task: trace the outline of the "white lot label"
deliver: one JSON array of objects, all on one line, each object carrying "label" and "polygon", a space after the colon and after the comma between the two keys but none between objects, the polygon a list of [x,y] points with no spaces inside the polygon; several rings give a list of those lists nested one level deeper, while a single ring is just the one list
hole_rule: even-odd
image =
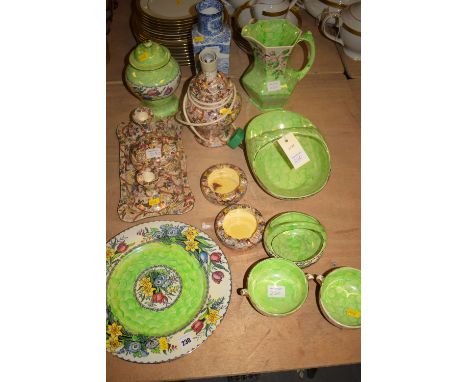
[{"label": "white lot label", "polygon": [[146,158],[149,159],[157,158],[161,157],[161,149],[160,147],[156,147],[156,148],[147,149],[146,152]]},{"label": "white lot label", "polygon": [[180,339],[181,346],[184,347],[189,345],[192,344],[191,336],[192,335],[188,334],[184,336]]},{"label": "white lot label", "polygon": [[285,287],[283,286],[274,286],[270,285],[269,287],[268,285],[268,297],[280,298],[284,298],[285,296]]},{"label": "white lot label", "polygon": [[268,91],[277,91],[281,89],[281,84],[279,80],[275,80],[277,81],[273,81],[267,82],[267,87]]},{"label": "white lot label", "polygon": [[296,169],[309,162],[310,160],[306,153],[293,133],[289,133],[278,139],[278,143],[293,166]]}]

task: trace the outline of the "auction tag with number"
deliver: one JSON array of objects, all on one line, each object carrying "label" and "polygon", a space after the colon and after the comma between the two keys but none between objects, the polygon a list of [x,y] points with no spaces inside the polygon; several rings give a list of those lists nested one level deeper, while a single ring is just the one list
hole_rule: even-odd
[{"label": "auction tag with number", "polygon": [[182,347],[188,346],[188,345],[192,344],[191,335],[189,334],[187,334],[180,339],[180,343]]},{"label": "auction tag with number", "polygon": [[267,87],[268,91],[276,91],[281,90],[281,84],[279,80],[275,80],[277,81],[273,81],[267,82]]},{"label": "auction tag with number", "polygon": [[275,286],[271,285],[269,286],[268,287],[268,297],[280,298],[284,298],[285,296],[285,287],[283,286]]},{"label": "auction tag with number", "polygon": [[146,158],[149,159],[157,158],[161,157],[161,148],[159,147],[155,147],[157,148],[151,148],[146,150]]},{"label": "auction tag with number", "polygon": [[278,139],[278,143],[293,166],[296,169],[309,162],[310,160],[306,153],[297,139],[293,133],[289,133]]}]

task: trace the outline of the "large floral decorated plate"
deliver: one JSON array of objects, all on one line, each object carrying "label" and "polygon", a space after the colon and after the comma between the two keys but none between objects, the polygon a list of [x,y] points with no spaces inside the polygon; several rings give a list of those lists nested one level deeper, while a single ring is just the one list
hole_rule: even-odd
[{"label": "large floral decorated plate", "polygon": [[107,297],[106,348],[121,359],[142,363],[157,363],[169,361],[191,352],[207,339],[215,329],[226,312],[230,300],[231,290],[231,277],[228,262],[221,250],[209,236],[193,227],[183,223],[167,221],[161,221],[142,224],[131,228],[109,240],[106,247]]}]

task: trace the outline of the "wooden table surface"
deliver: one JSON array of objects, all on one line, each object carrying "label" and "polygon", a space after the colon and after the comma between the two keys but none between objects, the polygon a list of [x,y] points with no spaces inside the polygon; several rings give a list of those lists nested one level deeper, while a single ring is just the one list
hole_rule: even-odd
[{"label": "wooden table surface", "polygon": [[[260,210],[266,220],[281,212],[299,211],[313,215],[321,221],[328,233],[328,243],[323,256],[318,262],[305,270],[310,273],[322,273],[337,266],[360,267],[360,85],[347,80],[342,72],[333,72],[335,63],[341,63],[335,46],[331,43],[330,50],[317,51],[317,63],[324,62],[321,74],[313,70],[298,84],[285,109],[303,114],[317,126],[326,140],[331,154],[332,170],[329,182],[319,194],[302,200],[285,201],[273,198],[262,190],[253,179],[241,149],[232,150],[228,147],[209,149],[197,144],[189,128],[183,131],[182,139],[186,151],[189,182],[196,199],[194,208],[187,214],[142,220],[132,224],[121,221],[116,213],[119,196],[118,145],[115,129],[119,122],[128,120],[130,111],[139,103],[116,78],[107,83],[107,239],[132,226],[145,221],[164,220],[176,220],[201,228],[203,223],[213,226],[214,218],[222,208],[205,201],[198,184],[202,172],[211,165],[222,162],[234,163],[245,171],[249,182],[247,192],[242,201]],[[283,318],[265,317],[255,311],[246,299],[237,294],[237,290],[244,286],[243,280],[247,270],[253,263],[268,257],[261,244],[244,252],[237,252],[220,245],[227,257],[232,271],[233,291],[227,314],[220,325],[202,346],[188,355],[169,363],[148,365],[127,362],[107,353],[107,381],[153,381],[176,380],[288,370],[355,363],[360,362],[360,330],[345,330],[336,328],[327,322],[318,309],[316,298],[317,286],[310,283],[310,294],[305,304],[298,312]],[[235,125],[245,127],[249,120],[261,113],[249,101],[238,80],[239,74],[233,74],[243,101],[242,109]],[[238,50],[235,55],[237,73],[242,73],[248,63]],[[121,61],[111,52],[111,61],[108,65],[108,74],[117,73],[116,62]],[[178,95],[191,74],[186,72],[177,91]],[[219,244],[214,229],[203,230]],[[118,13],[122,8],[125,1],[119,1]]]}]

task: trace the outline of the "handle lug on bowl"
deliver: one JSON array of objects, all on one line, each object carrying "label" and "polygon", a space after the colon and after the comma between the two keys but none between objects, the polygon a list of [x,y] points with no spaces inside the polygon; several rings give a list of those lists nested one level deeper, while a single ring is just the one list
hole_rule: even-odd
[{"label": "handle lug on bowl", "polygon": [[239,292],[240,295],[243,296],[248,296],[249,294],[248,295],[248,290],[246,289],[241,289]]}]

